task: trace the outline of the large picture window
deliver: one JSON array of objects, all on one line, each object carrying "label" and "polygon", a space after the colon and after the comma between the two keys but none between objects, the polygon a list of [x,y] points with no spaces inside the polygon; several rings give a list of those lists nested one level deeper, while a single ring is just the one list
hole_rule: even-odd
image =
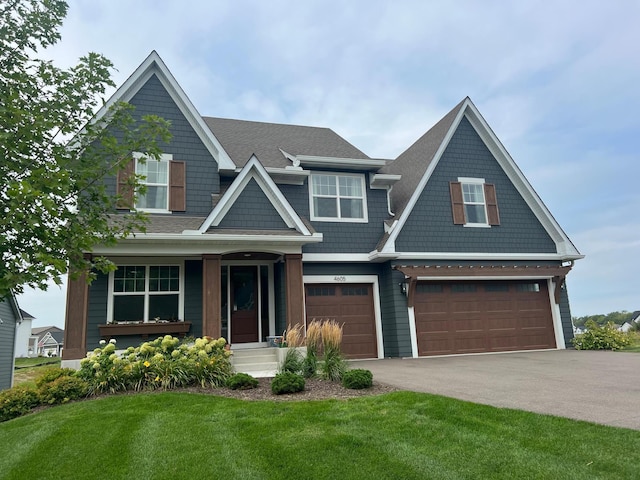
[{"label": "large picture window", "polygon": [[112,322],[131,322],[135,321],[144,322],[161,320],[170,321],[176,321],[181,320],[180,309],[180,267],[176,265],[120,265],[112,275]]},{"label": "large picture window", "polygon": [[367,215],[364,177],[361,175],[323,174],[312,174],[310,181],[311,213],[311,219],[317,221],[331,221],[362,222],[367,221]]}]

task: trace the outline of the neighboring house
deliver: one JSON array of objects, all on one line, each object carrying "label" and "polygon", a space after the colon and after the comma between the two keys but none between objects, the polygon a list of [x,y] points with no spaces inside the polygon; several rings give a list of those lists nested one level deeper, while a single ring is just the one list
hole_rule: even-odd
[{"label": "neighboring house", "polygon": [[[343,349],[349,358],[408,357],[521,350],[565,348],[573,334],[565,278],[576,259],[582,258],[469,98],[463,100],[394,161],[371,158],[329,129],[206,117],[200,115],[157,54],[153,51],[97,115],[101,118],[115,101],[127,101],[136,107],[136,114],[158,114],[171,122],[173,138],[161,160],[143,163],[136,152],[123,175],[107,180],[111,193],[123,193],[122,214],[134,208],[150,212],[148,231],[123,240],[113,247],[96,247],[91,254],[109,256],[119,267],[107,275],[98,275],[89,288],[84,278],[69,281],[63,363],[71,365],[99,344],[101,338],[116,338],[120,348],[163,334],[226,337],[234,349],[267,346],[266,337],[281,334],[288,325],[333,317],[344,326]],[[147,194],[136,199],[125,191],[127,173],[146,174]]]},{"label": "neighboring house", "polygon": [[31,332],[35,348],[35,356],[60,356],[63,346],[64,330],[54,326],[41,327],[33,328]]},{"label": "neighboring house", "polygon": [[18,323],[17,327],[15,343],[15,352],[14,354],[16,358],[31,357],[36,356],[36,348],[37,338],[31,335],[33,316],[22,309],[20,309],[22,320]]},{"label": "neighboring house", "polygon": [[619,330],[626,333],[632,330],[636,324],[640,324],[640,311],[634,311],[632,314],[630,319],[622,324],[619,328]]},{"label": "neighboring house", "polygon": [[0,390],[11,388],[13,381],[13,375],[15,363],[15,339],[17,326],[22,320],[20,311],[15,295],[11,294],[4,298],[0,299]]}]

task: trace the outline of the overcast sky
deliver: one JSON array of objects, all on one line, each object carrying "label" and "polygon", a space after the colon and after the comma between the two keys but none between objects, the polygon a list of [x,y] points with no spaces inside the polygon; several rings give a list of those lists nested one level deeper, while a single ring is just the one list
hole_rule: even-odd
[{"label": "overcast sky", "polygon": [[[45,54],[61,66],[69,66],[89,50],[105,54],[118,68],[113,78],[119,86],[153,49],[158,52],[202,115],[329,127],[373,158],[395,158],[463,98],[469,95],[562,227],[586,258],[578,262],[567,279],[573,316],[640,309],[640,190],[637,183],[640,177],[640,49],[640,1],[414,1],[215,1],[211,0],[163,1],[71,0],[61,42]],[[64,325],[65,291],[54,286],[47,292],[27,292],[19,297],[20,306],[38,318],[34,325]]]}]

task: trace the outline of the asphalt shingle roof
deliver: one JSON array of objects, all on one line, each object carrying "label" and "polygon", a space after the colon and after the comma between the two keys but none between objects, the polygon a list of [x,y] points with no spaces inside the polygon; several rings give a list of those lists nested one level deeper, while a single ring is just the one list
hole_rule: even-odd
[{"label": "asphalt shingle roof", "polygon": [[367,159],[371,158],[328,128],[279,124],[209,117],[202,117],[208,126],[238,167],[243,167],[254,153],[264,167],[282,168],[291,165],[291,161],[285,158],[279,148],[292,155],[306,155],[345,158]]}]

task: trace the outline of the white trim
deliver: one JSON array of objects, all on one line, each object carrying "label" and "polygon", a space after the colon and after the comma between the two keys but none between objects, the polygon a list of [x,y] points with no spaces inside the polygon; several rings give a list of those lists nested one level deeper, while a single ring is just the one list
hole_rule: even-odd
[{"label": "white trim", "polygon": [[[368,211],[367,186],[365,181],[364,174],[356,173],[342,173],[323,171],[313,171],[308,181],[309,204],[310,220],[320,222],[364,223],[368,223]],[[334,177],[336,181],[336,195],[314,195],[313,190],[313,177],[317,175],[322,176]],[[335,198],[336,201],[337,217],[320,217],[315,214],[314,205],[314,196],[320,198]],[[362,199],[363,218],[351,218],[342,216],[340,210],[340,198],[353,199]],[[345,177],[358,178],[361,183],[362,197],[351,196],[341,197],[340,192],[339,177]]]},{"label": "white trim", "polygon": [[369,262],[370,253],[303,253],[302,261],[305,262],[348,262],[352,263],[357,262]]},{"label": "white trim", "polygon": [[[156,183],[152,184],[147,182],[147,178],[146,175],[140,183],[147,186],[162,186],[166,188],[166,197],[165,208],[141,208],[134,204],[135,210],[150,213],[172,213],[169,209],[170,197],[170,182],[171,162],[173,159],[173,154],[161,154],[158,160],[146,158],[147,156],[139,152],[133,152],[134,164],[134,170],[135,174],[139,174],[138,170],[139,160],[141,159],[145,159],[145,163],[156,161],[165,163],[167,166],[167,181],[163,184]],[[135,195],[135,202],[137,204],[139,200],[139,195]]]},{"label": "white trim", "polygon": [[402,176],[394,174],[389,174],[369,173],[369,185],[371,189],[387,189],[392,186],[400,180]]},{"label": "white trim", "polygon": [[413,193],[400,217],[398,226],[391,234],[381,253],[394,253],[396,239],[410,216],[427,183],[440,160],[453,135],[457,129],[463,117],[467,118],[527,204],[556,244],[558,255],[567,259],[578,259],[584,257],[578,251],[544,204],[489,126],[469,98],[466,98],[418,185]]},{"label": "white trim", "polygon": [[311,236],[312,234],[268,174],[254,154],[234,180],[229,188],[201,226],[199,232],[203,234],[212,226],[218,226],[231,208],[251,179],[255,180],[288,227],[296,230],[306,236]]},{"label": "white trim", "polygon": [[[372,284],[374,311],[377,345],[378,359],[384,358],[384,345],[382,333],[381,313],[380,304],[379,284],[377,275],[303,275],[303,285],[320,283],[341,285],[346,284],[355,284],[359,283],[366,284]],[[306,297],[305,295],[304,316],[306,329]]]},{"label": "white trim", "polygon": [[[392,252],[386,253],[382,252],[372,252],[369,257],[371,261],[379,259],[418,260],[448,260],[452,261],[461,260],[506,260],[510,261],[517,260],[525,260],[540,261],[544,260],[555,261],[564,261],[582,259],[585,255],[570,255],[554,253],[493,253],[471,252]],[[398,231],[396,227],[393,231]]]},{"label": "white trim", "polygon": [[126,102],[130,101],[145,83],[155,74],[212,156],[218,164],[219,170],[233,170],[235,165],[226,151],[205,122],[156,51],[154,50],[117,90],[92,119],[91,123],[97,122],[108,114],[109,108],[117,102],[121,101]]},{"label": "white trim", "polygon": [[553,322],[554,331],[557,349],[566,349],[566,347],[562,325],[562,321],[560,309],[560,305],[555,303],[555,292],[556,288],[560,288],[560,284],[555,283],[552,279],[548,279],[547,282],[549,297]]},{"label": "white trim", "polygon": [[412,307],[408,307],[408,312],[409,326],[412,355],[413,358],[418,358],[418,345],[416,324],[415,317],[415,309],[412,305]]},{"label": "white trim", "polygon": [[193,256],[205,254],[222,254],[235,253],[257,248],[263,253],[288,254],[300,254],[302,245],[309,243],[316,243],[322,240],[321,236],[304,237],[298,236],[287,237],[261,236],[217,236],[211,239],[208,235],[199,242],[180,242],[184,238],[165,239],[161,241],[145,238],[135,242],[127,241],[121,241],[112,247],[104,246],[96,247],[91,252],[96,255],[115,256],[137,256],[142,257],[163,256]]},{"label": "white trim", "polygon": [[[149,322],[148,315],[148,301],[149,293],[148,288],[149,276],[148,274],[150,266],[179,266],[179,282],[178,303],[178,311],[179,321],[185,321],[184,315],[185,277],[185,270],[184,259],[164,258],[150,258],[120,257],[111,259],[116,266],[145,266],[145,292],[136,292],[137,294],[143,293],[145,297],[144,313],[145,319],[143,319],[144,323]],[[108,277],[107,309],[106,324],[113,324],[113,306],[114,292],[113,288],[114,282],[114,271],[110,271]]]}]

